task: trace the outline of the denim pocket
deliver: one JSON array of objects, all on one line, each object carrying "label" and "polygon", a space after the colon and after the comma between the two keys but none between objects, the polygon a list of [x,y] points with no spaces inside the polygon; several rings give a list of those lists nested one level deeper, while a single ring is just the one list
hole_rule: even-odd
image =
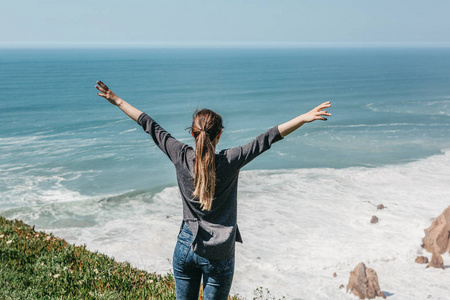
[{"label": "denim pocket", "polygon": [[175,248],[173,257],[173,261],[174,269],[176,265],[177,265],[181,266],[185,264],[185,262],[190,250],[190,245],[187,245],[182,242],[179,239],[178,241]]},{"label": "denim pocket", "polygon": [[180,232],[178,236],[178,241],[184,244],[184,245],[191,246],[191,245],[193,242],[193,235],[186,223]]},{"label": "denim pocket", "polygon": [[192,243],[192,235],[187,234],[187,233],[183,231],[179,233],[178,240],[178,241],[187,246],[190,246]]}]

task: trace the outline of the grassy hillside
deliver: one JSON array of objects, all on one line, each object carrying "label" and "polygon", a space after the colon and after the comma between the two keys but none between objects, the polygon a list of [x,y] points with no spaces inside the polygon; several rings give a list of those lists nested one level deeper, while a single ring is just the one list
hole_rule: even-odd
[{"label": "grassy hillside", "polygon": [[175,299],[175,283],[171,274],[164,276],[153,274],[131,267],[129,263],[120,263],[103,254],[86,250],[85,246],[76,246],[52,235],[48,235],[44,232],[36,232],[29,225],[17,220],[8,220],[0,216],[0,299]]}]

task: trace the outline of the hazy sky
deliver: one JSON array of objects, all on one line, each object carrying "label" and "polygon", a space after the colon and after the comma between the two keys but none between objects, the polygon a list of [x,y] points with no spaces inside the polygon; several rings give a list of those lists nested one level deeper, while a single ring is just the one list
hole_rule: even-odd
[{"label": "hazy sky", "polygon": [[258,43],[364,43],[377,42],[450,43],[450,0],[271,0],[139,0],[99,0],[95,1],[79,0],[4,0],[0,10],[0,44],[116,44],[173,44]]}]

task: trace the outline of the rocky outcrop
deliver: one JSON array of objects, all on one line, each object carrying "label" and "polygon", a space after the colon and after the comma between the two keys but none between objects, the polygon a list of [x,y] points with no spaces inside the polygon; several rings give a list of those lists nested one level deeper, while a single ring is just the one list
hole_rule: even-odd
[{"label": "rocky outcrop", "polygon": [[418,256],[415,260],[416,263],[423,264],[427,264],[429,261],[427,257],[423,256]]},{"label": "rocky outcrop", "polygon": [[374,215],[375,216],[372,216],[370,223],[375,224],[379,222],[379,221],[378,217]]},{"label": "rocky outcrop", "polygon": [[423,239],[423,246],[428,252],[432,253],[437,252],[440,254],[442,254],[446,252],[450,252],[450,205],[443,212],[431,225],[429,228],[425,229],[425,236]]},{"label": "rocky outcrop", "polygon": [[349,291],[361,299],[366,299],[364,298],[373,299],[377,297],[387,298],[384,294],[380,289],[376,272],[372,268],[367,268],[361,261],[356,267],[350,274],[350,278],[347,287],[347,292]]},{"label": "rocky outcrop", "polygon": [[443,259],[441,255],[436,251],[435,251],[432,256],[431,260],[427,268],[430,267],[445,269],[443,262]]}]

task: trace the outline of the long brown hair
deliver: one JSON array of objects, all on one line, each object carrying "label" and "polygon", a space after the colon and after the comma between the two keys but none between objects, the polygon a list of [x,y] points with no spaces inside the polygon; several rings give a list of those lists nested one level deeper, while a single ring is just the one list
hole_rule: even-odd
[{"label": "long brown hair", "polygon": [[200,200],[201,209],[209,211],[211,208],[214,197],[216,180],[215,159],[216,138],[221,132],[223,128],[221,116],[213,111],[208,109],[204,109],[200,110],[196,110],[194,114],[191,130],[196,142],[195,164],[194,171],[195,171],[194,184],[195,189],[192,195]]}]

